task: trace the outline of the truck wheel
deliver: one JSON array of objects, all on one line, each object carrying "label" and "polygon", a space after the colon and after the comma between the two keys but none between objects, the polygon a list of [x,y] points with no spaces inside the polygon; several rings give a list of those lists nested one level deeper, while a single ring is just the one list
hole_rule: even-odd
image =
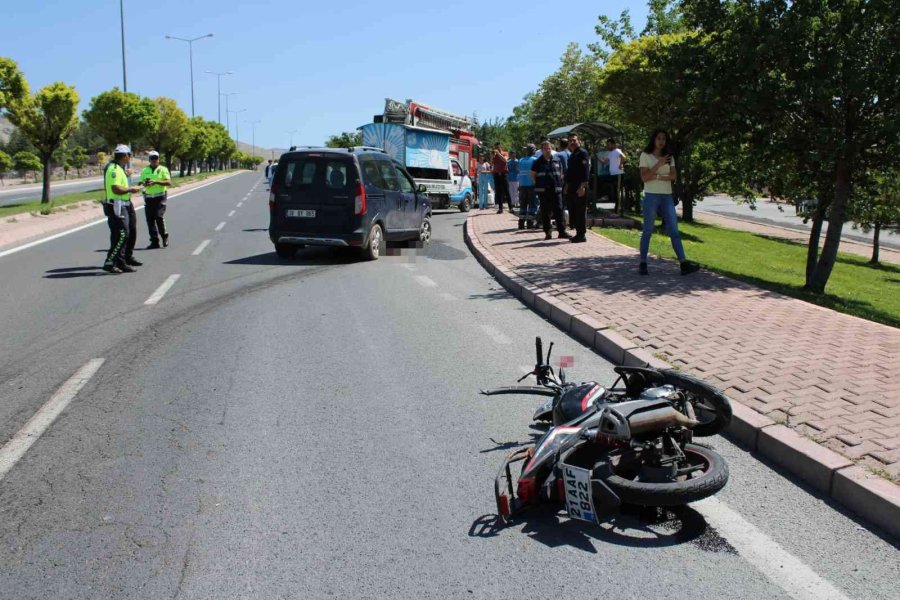
[{"label": "truck wheel", "polygon": [[471,206],[471,195],[467,193],[459,204],[459,208],[460,212],[466,212],[470,210]]},{"label": "truck wheel", "polygon": [[363,257],[368,260],[377,260],[385,249],[386,245],[382,228],[379,224],[375,223],[372,227],[367,238],[367,244],[363,251]]}]

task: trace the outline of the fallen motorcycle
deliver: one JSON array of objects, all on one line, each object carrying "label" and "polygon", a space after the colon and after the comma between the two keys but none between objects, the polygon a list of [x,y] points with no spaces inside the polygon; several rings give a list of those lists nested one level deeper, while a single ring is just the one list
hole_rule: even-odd
[{"label": "fallen motorcycle", "polygon": [[[600,515],[614,511],[623,504],[647,506],[679,506],[708,497],[722,489],[729,479],[726,461],[711,448],[693,443],[693,437],[716,435],[729,425],[732,410],[728,398],[707,383],[674,370],[619,366],[614,369],[619,376],[609,389],[595,382],[569,383],[562,367],[558,377],[550,363],[553,343],[544,359],[541,339],[537,337],[535,370],[518,380],[534,375],[537,386],[514,386],[481,391],[482,395],[527,394],[549,397],[535,413],[536,421],[550,420],[550,428],[535,445],[512,452],[504,462],[495,480],[495,496],[499,515],[505,522],[529,506],[545,503],[564,504],[571,518],[597,523]],[[517,478],[513,476],[513,465],[523,463]]]}]

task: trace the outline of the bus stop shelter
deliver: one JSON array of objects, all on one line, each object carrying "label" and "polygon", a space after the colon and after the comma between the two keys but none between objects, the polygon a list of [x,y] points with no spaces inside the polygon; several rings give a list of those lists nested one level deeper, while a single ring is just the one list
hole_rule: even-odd
[{"label": "bus stop shelter", "polygon": [[625,133],[617,127],[601,122],[584,122],[560,127],[547,134],[547,139],[556,140],[563,138],[567,138],[573,134],[578,136],[583,142],[591,157],[591,178],[592,178],[590,207],[593,209],[598,198],[598,193],[596,159],[597,153],[609,138],[618,138],[621,146],[625,146]]}]

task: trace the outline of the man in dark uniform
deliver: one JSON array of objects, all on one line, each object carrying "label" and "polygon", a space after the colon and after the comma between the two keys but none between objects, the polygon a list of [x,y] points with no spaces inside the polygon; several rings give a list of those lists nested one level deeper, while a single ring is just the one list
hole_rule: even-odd
[{"label": "man in dark uniform", "polygon": [[551,143],[546,141],[542,143],[541,150],[542,154],[532,165],[532,176],[535,183],[535,190],[540,200],[540,212],[546,240],[551,239],[551,212],[556,222],[559,238],[570,238],[569,234],[566,232],[562,206],[562,192],[564,179],[562,162],[558,156],[553,153]]},{"label": "man in dark uniform", "polygon": [[572,226],[576,229],[576,235],[569,240],[576,243],[586,242],[586,222],[587,190],[590,174],[590,157],[587,150],[580,146],[580,138],[576,135],[572,135],[569,139],[569,149],[571,153],[568,163],[568,168],[565,175],[565,184],[566,204],[568,208]]}]

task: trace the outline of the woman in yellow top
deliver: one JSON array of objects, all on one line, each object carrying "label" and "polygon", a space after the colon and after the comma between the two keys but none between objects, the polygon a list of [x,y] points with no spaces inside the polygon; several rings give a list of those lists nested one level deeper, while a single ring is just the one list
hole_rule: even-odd
[{"label": "woman in yellow top", "polygon": [[642,205],[643,225],[640,246],[640,257],[639,274],[648,275],[647,260],[650,241],[655,225],[656,214],[661,214],[665,229],[669,236],[674,250],[680,262],[681,275],[687,275],[700,269],[697,264],[687,260],[678,229],[672,189],[672,182],[676,181],[677,174],[668,144],[668,136],[665,130],[657,129],[651,134],[648,144],[640,156],[640,172],[644,187],[644,197]]}]

